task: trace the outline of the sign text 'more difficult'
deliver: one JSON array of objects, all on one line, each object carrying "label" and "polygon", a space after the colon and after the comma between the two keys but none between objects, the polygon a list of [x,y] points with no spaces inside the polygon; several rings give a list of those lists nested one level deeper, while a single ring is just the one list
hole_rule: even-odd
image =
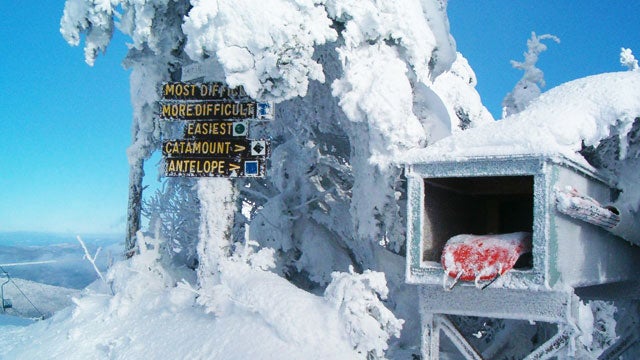
[{"label": "sign text 'more difficult'", "polygon": [[164,119],[187,120],[208,119],[248,119],[257,117],[256,109],[257,105],[256,102],[250,102],[209,101],[205,102],[189,103],[160,102],[161,108],[160,118]]}]

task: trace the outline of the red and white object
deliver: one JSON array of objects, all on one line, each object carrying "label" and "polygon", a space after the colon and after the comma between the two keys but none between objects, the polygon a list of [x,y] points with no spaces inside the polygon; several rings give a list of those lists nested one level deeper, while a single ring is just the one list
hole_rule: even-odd
[{"label": "red and white object", "polygon": [[513,268],[520,256],[531,251],[531,232],[517,232],[508,234],[486,235],[475,235],[463,234],[454,236],[447,241],[442,253],[441,262],[446,275],[457,280],[468,281],[476,281],[491,280]]}]

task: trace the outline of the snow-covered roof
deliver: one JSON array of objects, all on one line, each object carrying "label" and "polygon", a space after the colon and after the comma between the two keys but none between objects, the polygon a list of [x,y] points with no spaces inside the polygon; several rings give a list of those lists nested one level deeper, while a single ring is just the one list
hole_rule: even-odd
[{"label": "snow-covered roof", "polygon": [[454,134],[422,149],[415,149],[409,152],[404,160],[408,163],[413,163],[448,160],[459,160],[474,157],[525,155],[560,155],[580,162],[584,161],[578,153],[583,143],[588,146],[597,144],[602,140],[614,134],[626,135],[630,130],[634,119],[640,115],[640,72],[628,71],[596,75],[583,78],[563,84],[546,92],[534,101],[523,111],[496,122]]}]

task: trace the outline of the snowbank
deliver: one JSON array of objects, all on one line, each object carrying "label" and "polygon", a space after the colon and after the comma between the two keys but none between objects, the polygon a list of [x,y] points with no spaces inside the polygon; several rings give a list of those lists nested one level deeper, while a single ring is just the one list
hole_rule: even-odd
[{"label": "snowbank", "polygon": [[298,290],[276,275],[265,272],[251,275],[248,268],[235,268],[237,277],[245,278],[245,282],[238,284],[241,288],[223,316],[205,315],[201,307],[194,306],[195,292],[186,285],[166,289],[160,277],[148,278],[146,283],[139,277],[124,291],[113,296],[99,293],[88,293],[80,299],[75,299],[76,306],[62,311],[49,320],[41,321],[29,327],[10,327],[0,333],[0,343],[6,344],[0,351],[0,357],[4,359],[41,359],[48,358],[71,359],[104,358],[117,359],[246,359],[250,358],[271,359],[354,359],[363,357],[352,349],[336,313],[322,298]]},{"label": "snowbank", "polygon": [[[57,313],[51,318],[26,327],[4,326],[0,332],[0,359],[75,359],[98,358],[121,359],[328,359],[365,359],[368,352],[382,355],[390,336],[398,336],[402,325],[379,301],[387,295],[385,274],[371,272],[334,274],[334,281],[324,296],[318,296],[299,289],[276,274],[256,268],[238,258],[221,260],[219,281],[214,293],[203,293],[204,289],[193,287],[193,279],[176,281],[176,269],[166,270],[160,263],[157,243],[152,243],[155,249],[146,249],[149,243],[142,246],[140,254],[127,261],[118,262],[110,270],[104,283],[98,281],[73,300],[74,305]],[[210,297],[217,305],[214,313],[206,313],[196,300],[201,296]]]},{"label": "snowbank", "polygon": [[559,86],[543,94],[524,111],[496,122],[447,137],[424,149],[412,150],[404,159],[409,163],[439,160],[452,160],[480,156],[505,156],[529,154],[549,155],[561,154],[571,159],[584,163],[584,159],[576,153],[582,148],[583,143],[588,146],[595,145],[611,135],[618,133],[621,138],[627,135],[635,118],[640,116],[640,99],[637,95],[640,91],[640,72],[628,72],[608,73],[582,78]]}]

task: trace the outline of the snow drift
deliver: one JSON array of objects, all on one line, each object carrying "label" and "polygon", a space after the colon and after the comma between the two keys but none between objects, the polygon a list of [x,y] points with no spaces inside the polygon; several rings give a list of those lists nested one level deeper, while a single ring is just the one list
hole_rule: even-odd
[{"label": "snow drift", "polygon": [[[584,146],[596,146],[603,140],[614,134],[626,139],[634,121],[640,114],[640,100],[637,95],[640,91],[640,72],[627,71],[590,76],[563,84],[544,93],[534,101],[522,112],[493,123],[448,137],[425,149],[412,151],[406,158],[408,162],[417,162],[441,159],[460,159],[476,156],[509,156],[521,154],[537,154],[544,155],[561,154],[567,157],[584,163],[584,159],[578,153]],[[622,141],[621,146],[621,157],[625,158],[627,141]]]},{"label": "snow drift", "polygon": [[145,249],[132,259],[115,264],[109,271],[105,283],[97,282],[73,299],[74,305],[59,312],[51,318],[26,327],[7,326],[0,334],[0,357],[4,359],[49,358],[80,359],[93,358],[126,359],[146,358],[225,359],[365,359],[368,353],[383,355],[389,336],[398,336],[402,325],[380,302],[378,296],[386,297],[386,282],[383,274],[369,272],[360,275],[352,273],[336,274],[324,297],[298,289],[276,274],[255,268],[238,259],[223,261],[220,282],[215,290],[218,306],[215,314],[207,314],[196,302],[197,297],[206,295],[185,279],[177,281],[179,272],[166,270],[160,263],[158,242],[144,238]]}]

